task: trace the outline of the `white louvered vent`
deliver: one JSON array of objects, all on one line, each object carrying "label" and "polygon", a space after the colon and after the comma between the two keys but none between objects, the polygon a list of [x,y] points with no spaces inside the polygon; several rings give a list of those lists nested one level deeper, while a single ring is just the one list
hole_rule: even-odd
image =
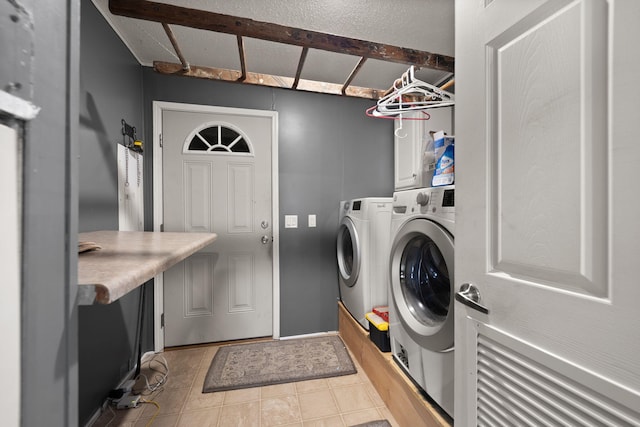
[{"label": "white louvered vent", "polygon": [[548,426],[552,427],[567,426],[640,426],[640,414],[626,408],[593,390],[525,356],[514,351],[483,335],[478,335],[477,376],[478,381],[477,426]]}]

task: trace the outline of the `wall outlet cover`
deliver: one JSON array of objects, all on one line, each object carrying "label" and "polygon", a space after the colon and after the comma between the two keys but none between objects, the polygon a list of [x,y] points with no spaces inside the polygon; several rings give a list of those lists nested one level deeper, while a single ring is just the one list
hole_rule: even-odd
[{"label": "wall outlet cover", "polygon": [[298,226],[298,216],[296,215],[285,215],[285,228],[297,228]]}]

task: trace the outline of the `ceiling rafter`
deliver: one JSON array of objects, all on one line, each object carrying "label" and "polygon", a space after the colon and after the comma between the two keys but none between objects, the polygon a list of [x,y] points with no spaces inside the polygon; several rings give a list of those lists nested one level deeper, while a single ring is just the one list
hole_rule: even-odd
[{"label": "ceiling rafter", "polygon": [[[204,79],[225,81],[230,82],[237,82],[241,75],[241,71],[218,68],[198,66],[191,65],[190,71],[184,71],[181,64],[158,61],[154,61],[153,67],[155,71],[161,74],[175,75],[179,75]],[[384,91],[380,90],[355,86],[349,86],[343,94],[343,84],[338,84],[308,80],[302,79],[298,80],[297,90],[362,98],[377,100],[381,97]],[[295,78],[248,72],[243,83],[248,84],[291,89]]]},{"label": "ceiling rafter", "polygon": [[[454,73],[454,58],[449,56],[313,31],[212,12],[145,0],[109,0],[109,11],[115,15],[157,22],[162,24],[182,64],[177,70],[175,64],[155,61],[154,68],[158,73],[172,74],[211,79],[317,92],[377,99],[383,90],[350,86],[357,73],[368,58]],[[235,35],[237,39],[242,71],[197,66],[189,63],[182,54],[169,24]],[[302,52],[295,78],[268,75],[248,72],[246,68],[243,37],[247,37],[302,47]],[[302,68],[309,48],[350,55],[359,57],[359,61],[343,85],[300,79]]]},{"label": "ceiling rafter", "polygon": [[352,81],[356,76],[359,71],[366,61],[368,59],[365,57],[361,57],[359,61],[346,80],[342,87],[342,91],[343,95],[346,91],[346,90],[350,85]]},{"label": "ceiling rafter", "polygon": [[237,42],[241,67],[241,75],[238,80],[239,82],[243,82],[245,81],[247,76],[246,59],[243,37],[239,35],[237,35]]},{"label": "ceiling rafter", "polygon": [[302,50],[299,60],[299,61],[295,76],[294,81],[291,88],[296,89],[298,85],[301,75],[304,64],[305,63],[308,52],[308,48],[304,47]]},{"label": "ceiling rafter", "polygon": [[187,71],[190,69],[190,65],[182,53],[174,34],[169,24],[163,23],[162,24],[166,34],[170,41],[178,57],[182,64],[183,70]]}]

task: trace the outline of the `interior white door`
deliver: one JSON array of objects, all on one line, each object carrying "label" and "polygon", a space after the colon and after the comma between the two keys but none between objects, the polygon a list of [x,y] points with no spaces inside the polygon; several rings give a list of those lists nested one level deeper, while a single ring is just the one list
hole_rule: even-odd
[{"label": "interior white door", "polygon": [[638,142],[640,57],[635,54],[640,36],[640,2],[633,0],[529,0],[457,0],[456,5],[456,289],[467,282],[476,288],[487,314],[473,308],[473,291],[456,303],[456,349],[455,420],[457,425],[550,425],[640,425],[640,287],[636,281],[639,275],[640,205],[635,189],[640,177],[640,146]]},{"label": "interior white door", "polygon": [[272,272],[272,211],[271,156],[274,115],[256,115],[249,110],[232,109],[227,112],[196,112],[165,109],[162,116],[164,231],[215,232],[219,238],[212,244],[164,273],[165,346],[170,346],[231,340],[272,335],[272,303],[273,299]]}]

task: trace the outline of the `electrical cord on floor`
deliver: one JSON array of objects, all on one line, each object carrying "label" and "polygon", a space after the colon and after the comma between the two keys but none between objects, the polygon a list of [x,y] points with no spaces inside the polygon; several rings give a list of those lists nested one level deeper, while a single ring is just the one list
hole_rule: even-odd
[{"label": "electrical cord on floor", "polygon": [[146,427],[152,426],[151,425],[157,416],[160,411],[160,404],[155,401],[151,400],[141,399],[140,402],[143,403],[153,404],[157,408],[156,411],[153,416],[148,422],[146,425]]},{"label": "electrical cord on floor", "polygon": [[[145,380],[145,390],[150,394],[160,389],[167,382],[169,373],[169,368],[168,364],[166,360],[163,356],[156,354],[147,362],[149,370],[156,372],[151,379],[156,382],[150,383],[148,378],[145,374],[140,374],[136,377],[136,381],[141,378]],[[153,361],[160,365],[159,367],[153,367]],[[158,369],[160,368],[164,368],[164,370]]]},{"label": "electrical cord on floor", "polygon": [[[122,409],[134,408],[138,406],[136,402],[154,404],[158,409],[150,421],[148,425],[155,419],[159,411],[159,404],[153,400],[164,390],[163,386],[167,383],[169,374],[169,366],[167,361],[161,354],[154,354],[149,360],[144,362],[148,365],[146,369],[152,373],[147,372],[151,378],[151,383],[148,376],[140,373],[134,379],[133,387],[125,388],[123,387],[112,391],[109,396],[107,407],[112,416],[105,426],[106,427],[110,426],[117,417],[117,413],[113,410],[112,405],[116,406],[121,398],[133,395],[147,396],[149,399],[140,398],[139,402],[134,400],[127,403]],[[136,387],[136,383],[140,380],[144,380],[144,388]],[[118,409],[122,408],[118,405]]]}]

